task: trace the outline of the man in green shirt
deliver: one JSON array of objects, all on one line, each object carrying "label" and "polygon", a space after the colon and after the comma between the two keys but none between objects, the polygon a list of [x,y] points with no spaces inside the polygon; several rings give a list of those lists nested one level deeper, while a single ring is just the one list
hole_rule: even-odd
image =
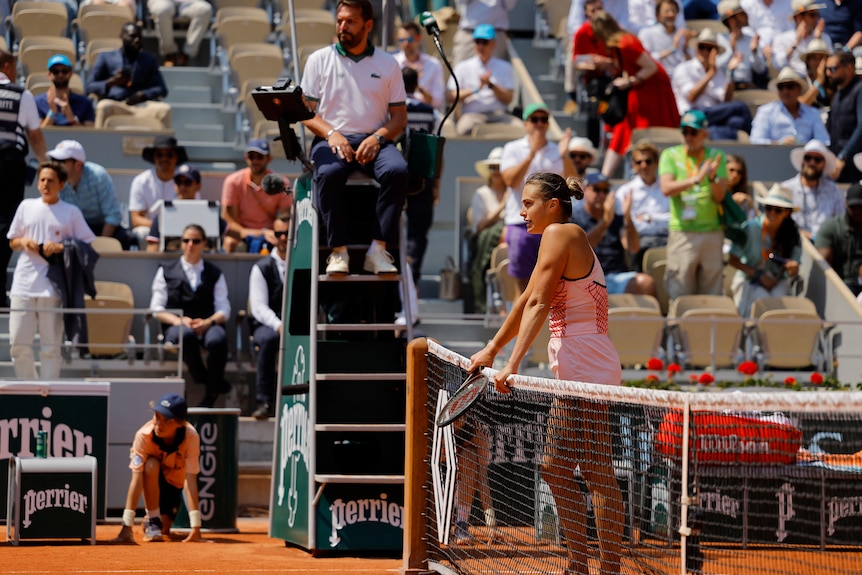
[{"label": "man in green shirt", "polygon": [[721,150],[705,147],[705,142],[708,137],[708,122],[702,111],[691,110],[682,117],[680,126],[685,143],[665,149],[660,156],[658,171],[662,193],[670,199],[670,217],[667,249],[668,257],[665,280],[668,295],[670,299],[689,294],[721,294],[723,264],[722,249],[724,236],[718,213],[718,206],[724,197],[727,187],[726,157]]},{"label": "man in green shirt", "polygon": [[856,296],[862,291],[862,225],[862,184],[857,182],[850,186],[847,192],[845,203],[847,208],[846,213],[826,220],[821,226],[815,238],[815,245],[820,253]]}]

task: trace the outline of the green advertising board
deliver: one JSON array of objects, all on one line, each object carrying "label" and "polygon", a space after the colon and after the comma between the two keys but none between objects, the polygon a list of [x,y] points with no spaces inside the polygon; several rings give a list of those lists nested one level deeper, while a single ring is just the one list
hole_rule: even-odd
[{"label": "green advertising board", "polygon": [[[278,415],[278,433],[275,449],[276,467],[272,485],[273,489],[271,509],[271,520],[270,535],[306,548],[310,547],[309,507],[310,495],[310,473],[308,393],[282,394]],[[298,386],[307,391],[307,386]]]},{"label": "green advertising board", "polygon": [[316,507],[316,519],[317,549],[329,551],[359,550],[380,551],[398,551],[402,549],[403,534],[404,502],[403,485],[327,484],[323,490],[322,495]]},{"label": "green advertising board", "polygon": [[[108,405],[109,383],[89,383],[83,384],[74,383],[28,384],[11,384],[5,387],[0,395],[0,468],[5,470],[11,457],[30,458],[35,457],[37,432],[47,431],[48,443],[47,456],[63,458],[91,456],[96,457],[98,468],[96,510],[98,519],[106,516],[106,483],[108,432]],[[0,475],[0,508],[6,509],[8,489],[8,477],[4,470]]]}]

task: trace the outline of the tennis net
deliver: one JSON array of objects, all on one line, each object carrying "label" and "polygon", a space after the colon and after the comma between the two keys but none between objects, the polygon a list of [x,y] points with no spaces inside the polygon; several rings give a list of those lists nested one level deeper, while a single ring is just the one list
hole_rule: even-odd
[{"label": "tennis net", "polygon": [[467,359],[429,340],[415,340],[408,355],[410,417],[407,426],[408,451],[405,492],[405,573],[432,571],[445,574],[716,574],[848,574],[862,571],[862,392],[800,392],[662,391],[514,376],[511,394],[498,394],[491,385],[473,407],[451,425],[440,429],[434,423],[437,412],[466,377]]}]

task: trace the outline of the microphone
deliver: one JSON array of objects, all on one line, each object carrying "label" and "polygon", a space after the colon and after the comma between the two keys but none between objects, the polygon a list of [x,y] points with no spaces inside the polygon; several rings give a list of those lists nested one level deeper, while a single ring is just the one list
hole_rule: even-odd
[{"label": "microphone", "polygon": [[439,37],[441,32],[438,24],[432,13],[428,11],[426,11],[421,14],[420,19],[420,24],[425,27],[427,34],[431,36]]},{"label": "microphone", "polygon": [[268,174],[263,177],[261,184],[261,187],[266,194],[271,196],[287,192],[286,191],[284,180],[278,174]]}]

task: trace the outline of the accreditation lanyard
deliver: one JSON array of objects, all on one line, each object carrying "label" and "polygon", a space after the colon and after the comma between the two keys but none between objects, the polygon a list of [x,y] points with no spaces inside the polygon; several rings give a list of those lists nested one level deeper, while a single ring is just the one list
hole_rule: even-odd
[{"label": "accreditation lanyard", "polygon": [[[684,205],[682,216],[683,220],[691,221],[696,219],[696,210],[695,206],[697,199],[698,187],[700,183],[698,180],[694,185],[687,189],[681,194]],[[698,154],[696,162],[692,161],[691,157],[686,151],[685,162],[686,177],[689,178],[696,176],[704,160],[705,149],[702,149]]]}]

